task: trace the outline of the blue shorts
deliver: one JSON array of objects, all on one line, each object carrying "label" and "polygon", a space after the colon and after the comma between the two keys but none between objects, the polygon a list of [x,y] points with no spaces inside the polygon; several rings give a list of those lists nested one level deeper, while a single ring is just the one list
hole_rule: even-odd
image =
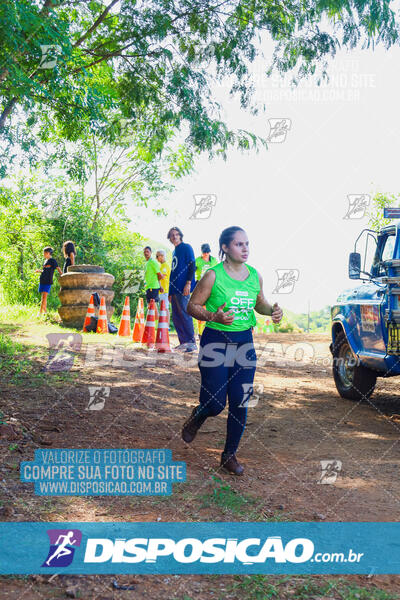
[{"label": "blue shorts", "polygon": [[38,289],[39,293],[45,292],[50,293],[51,288],[51,284],[39,284],[39,288]]},{"label": "blue shorts", "polygon": [[150,300],[153,299],[157,302],[159,301],[159,294],[160,288],[147,288],[145,294],[146,292],[146,299],[149,304],[150,302]]}]

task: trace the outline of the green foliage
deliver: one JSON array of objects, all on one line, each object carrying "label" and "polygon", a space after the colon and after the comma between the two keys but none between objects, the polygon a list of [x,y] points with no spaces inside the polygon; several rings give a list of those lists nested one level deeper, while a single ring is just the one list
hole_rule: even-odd
[{"label": "green foliage", "polygon": [[221,479],[215,476],[211,476],[214,484],[212,493],[201,496],[201,499],[206,506],[212,504],[230,512],[234,514],[239,515],[246,511],[256,503],[256,499],[248,495],[241,494],[232,488],[230,484],[226,483]]},{"label": "green foliage", "polygon": [[[281,333],[300,333],[307,330],[308,324],[308,315],[305,313],[298,314],[291,311],[283,307],[284,316],[279,324],[273,324],[273,331]],[[311,332],[329,332],[331,320],[330,306],[326,306],[318,311],[310,311],[309,330]],[[272,323],[270,317],[268,317],[257,315],[257,327],[256,332],[269,334],[268,333],[265,323],[267,318]]]},{"label": "green foliage", "polygon": [[236,583],[230,589],[244,600],[259,600],[289,597],[294,600],[324,599],[333,600],[333,598],[343,600],[395,600],[397,596],[380,589],[371,587],[363,588],[352,584],[341,578],[334,580],[322,580],[307,576],[284,577],[280,579],[274,576],[262,575],[246,575],[242,576],[235,576]]},{"label": "green foliage", "polygon": [[[4,301],[8,303],[37,304],[39,300],[38,288],[39,276],[34,270],[41,267],[43,260],[43,248],[47,245],[51,245],[55,251],[53,255],[62,269],[64,259],[61,250],[64,241],[69,238],[75,242],[77,251],[76,262],[101,265],[117,279],[114,285],[116,293],[114,303],[117,314],[121,309],[124,297],[124,269],[133,270],[140,285],[136,295],[142,293],[142,272],[144,261],[142,250],[145,241],[140,235],[129,230],[127,221],[118,220],[109,215],[94,221],[95,210],[82,192],[73,189],[66,179],[49,180],[46,185],[33,176],[30,180],[21,177],[17,181],[14,189],[4,187],[0,188],[0,286]],[[58,293],[59,289],[58,274],[55,273],[53,287],[48,299],[49,310],[55,309],[59,306]],[[57,200],[56,213],[52,213]]]},{"label": "green foliage", "polygon": [[262,37],[272,38],[275,48],[265,73],[293,71],[295,80],[316,73],[317,66],[322,63],[320,78],[326,76],[325,64],[327,57],[334,56],[338,48],[367,47],[379,43],[388,48],[399,41],[399,30],[391,0],[373,0],[367,3],[356,0],[323,0],[274,2],[238,0],[216,3],[210,0],[150,0],[144,6],[134,0],[95,1],[77,0],[73,3],[50,0],[31,2],[24,0],[4,0],[0,5],[0,130],[4,143],[0,176],[4,176],[20,150],[33,165],[37,158],[38,135],[45,139],[49,125],[56,129],[57,137],[74,141],[98,133],[104,140],[113,141],[118,134],[110,118],[116,115],[137,122],[145,122],[150,114],[152,148],[163,149],[170,130],[185,132],[186,143],[191,150],[225,155],[229,145],[244,149],[265,145],[266,141],[246,131],[231,131],[220,119],[220,106],[211,98],[210,85],[214,80],[230,82],[230,92],[239,96],[242,106],[256,112],[259,108],[251,105],[252,91],[250,65],[260,54]]},{"label": "green foliage", "polygon": [[373,198],[371,208],[367,215],[369,218],[368,226],[372,229],[379,231],[383,226],[389,225],[393,223],[393,219],[384,219],[383,215],[385,206],[389,206],[400,207],[400,194],[390,194],[376,193]]},{"label": "green foliage", "polygon": [[291,322],[287,316],[283,316],[283,317],[280,323],[275,327],[275,331],[281,333],[287,333],[300,332],[300,330],[296,325],[295,323]]},{"label": "green foliage", "polygon": [[[263,575],[255,575],[253,576],[234,576],[237,581],[232,587],[232,591],[240,595],[243,600],[261,600],[273,598],[280,598],[279,583],[270,583],[269,581],[270,577]],[[281,581],[283,582],[287,581],[288,577]]]},{"label": "green foliage", "polygon": [[29,371],[30,367],[29,361],[24,353],[25,349],[23,345],[14,341],[11,337],[4,333],[0,333],[0,364],[1,380],[15,383],[19,380],[20,376],[25,374]]},{"label": "green foliage", "polygon": [[[331,314],[329,305],[319,310],[315,311],[310,311],[309,328],[309,332],[320,332],[329,331],[331,322]],[[308,319],[308,315],[304,313],[300,314],[292,313],[289,311],[285,311],[292,322],[293,321],[297,326],[307,332]]]},{"label": "green foliage", "polygon": [[159,200],[174,190],[174,182],[193,170],[193,154],[186,145],[179,144],[172,129],[164,128],[164,136],[163,145],[156,145],[152,136],[152,120],[149,114],[145,121],[132,123],[125,119],[117,119],[114,115],[110,115],[110,122],[118,134],[111,143],[106,143],[101,135],[97,133],[71,143],[60,138],[58,130],[50,123],[46,133],[46,150],[40,163],[49,178],[57,180],[55,173],[57,168],[62,170],[86,195],[94,212],[93,221],[99,220],[106,215],[124,218],[126,204],[131,203],[146,207],[150,205],[157,214],[166,214],[165,209],[160,207]]},{"label": "green foliage", "polygon": [[[308,315],[305,313],[295,313],[283,307],[284,316],[279,324],[273,324],[273,332],[280,333],[299,333],[307,331],[308,323]],[[310,311],[309,328],[309,332],[329,332],[331,320],[330,306],[326,306],[318,311]],[[256,332],[269,334],[265,325],[266,317],[257,315],[257,325]]]},{"label": "green foliage", "polygon": [[12,325],[18,322],[24,322],[26,321],[31,322],[33,321],[38,309],[34,305],[14,304],[10,304],[5,301],[4,295],[0,295],[0,322],[5,323]]},{"label": "green foliage", "polygon": [[2,361],[7,357],[13,357],[16,353],[24,351],[23,345],[14,341],[11,337],[3,333],[0,333],[0,356]]}]

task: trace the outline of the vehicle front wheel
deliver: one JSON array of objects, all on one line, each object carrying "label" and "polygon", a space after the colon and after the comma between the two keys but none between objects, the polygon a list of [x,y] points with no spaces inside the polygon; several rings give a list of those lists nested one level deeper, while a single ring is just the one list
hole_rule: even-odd
[{"label": "vehicle front wheel", "polygon": [[332,346],[333,362],[333,375],[336,387],[341,397],[353,400],[365,400],[369,398],[373,392],[376,384],[377,375],[371,370],[359,364],[359,360],[353,354],[344,332],[340,332],[336,337],[335,341]]}]

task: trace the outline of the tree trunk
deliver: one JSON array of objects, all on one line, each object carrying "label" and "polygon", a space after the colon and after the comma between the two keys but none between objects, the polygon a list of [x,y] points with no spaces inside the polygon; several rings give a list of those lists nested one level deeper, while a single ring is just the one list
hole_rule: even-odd
[{"label": "tree trunk", "polygon": [[18,98],[14,97],[8,103],[0,116],[0,132],[3,128],[4,130],[5,123],[7,119],[15,106]]},{"label": "tree trunk", "polygon": [[18,247],[19,254],[19,258],[18,269],[21,279],[23,280],[25,279],[24,274],[24,256],[23,247]]}]

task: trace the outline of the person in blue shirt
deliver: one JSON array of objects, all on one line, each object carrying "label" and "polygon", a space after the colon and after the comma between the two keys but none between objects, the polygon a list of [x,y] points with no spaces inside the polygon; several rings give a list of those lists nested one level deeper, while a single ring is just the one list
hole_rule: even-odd
[{"label": "person in blue shirt", "polygon": [[197,350],[192,317],[187,312],[187,306],[190,298],[190,294],[193,290],[195,286],[195,257],[193,249],[189,244],[183,242],[183,232],[177,227],[172,227],[166,236],[175,248],[173,252],[169,288],[169,299],[172,310],[172,320],[178,336],[179,344],[175,349],[190,352]]}]

